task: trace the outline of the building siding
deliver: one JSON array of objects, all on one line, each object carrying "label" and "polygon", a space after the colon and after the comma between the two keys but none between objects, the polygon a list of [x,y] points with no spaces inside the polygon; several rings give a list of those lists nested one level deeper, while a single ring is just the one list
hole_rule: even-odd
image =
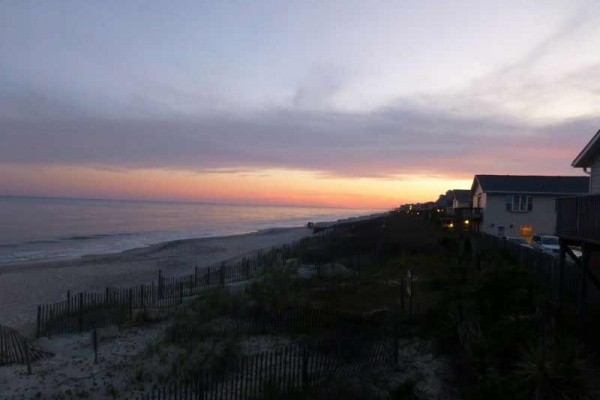
[{"label": "building siding", "polygon": [[454,198],[452,207],[455,208],[464,208],[471,207],[471,205],[470,201],[459,201],[455,199]]},{"label": "building siding", "polygon": [[556,196],[532,196],[533,210],[528,212],[517,212],[507,211],[506,205],[509,194],[493,194],[487,193],[483,213],[483,219],[479,230],[494,235],[499,235],[498,227],[504,226],[504,236],[520,236],[520,227],[523,225],[530,225],[533,229],[533,234],[554,234],[556,225],[556,221],[555,202]]},{"label": "building siding", "polygon": [[592,163],[591,170],[590,189],[590,193],[595,194],[600,194],[600,156],[596,156]]},{"label": "building siding", "polygon": [[486,204],[487,194],[482,191],[481,187],[478,184],[474,192],[472,200],[472,207],[477,208],[485,208]]}]

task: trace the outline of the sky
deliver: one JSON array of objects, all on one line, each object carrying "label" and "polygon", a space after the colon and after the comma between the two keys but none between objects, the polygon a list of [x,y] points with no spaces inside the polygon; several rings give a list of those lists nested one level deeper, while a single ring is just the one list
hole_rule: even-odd
[{"label": "sky", "polygon": [[600,2],[579,0],[522,0],[286,1],[64,1],[0,0],[0,195],[12,195],[196,201],[331,206],[384,209],[408,202],[433,200],[448,189],[469,188],[474,174],[582,175],[570,163],[600,127]]}]

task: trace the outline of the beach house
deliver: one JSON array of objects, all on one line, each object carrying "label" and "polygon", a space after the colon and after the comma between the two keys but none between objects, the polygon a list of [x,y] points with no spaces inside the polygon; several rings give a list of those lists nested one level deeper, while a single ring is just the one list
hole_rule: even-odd
[{"label": "beach house", "polygon": [[472,206],[472,202],[470,190],[466,189],[452,189],[452,196],[453,199],[452,204],[452,209],[463,208],[469,208]]},{"label": "beach house", "polygon": [[[581,168],[590,175],[590,180],[587,193],[575,196],[560,198],[556,200],[557,219],[556,234],[560,240],[560,254],[561,276],[568,272],[565,260],[567,256],[576,261],[578,268],[580,279],[577,298],[581,317],[585,316],[588,303],[600,304],[600,131],[598,131],[590,141],[573,161],[572,166],[576,168]],[[573,250],[578,248],[581,252],[581,257],[577,257]],[[561,281],[561,288],[565,285]]]},{"label": "beach house", "polygon": [[587,192],[574,197],[561,198],[556,201],[557,217],[557,227],[556,232],[563,242],[570,244],[585,245],[589,247],[600,246],[600,130],[595,135],[574,160],[571,165],[576,168],[581,168],[591,176]]},{"label": "beach house", "polygon": [[589,176],[528,176],[506,175],[475,175],[470,192],[474,208],[481,208],[482,212],[481,219],[474,222],[477,231],[499,236],[518,236],[529,238],[535,234],[554,234],[556,227],[556,198],[582,195],[587,193],[589,188]]},{"label": "beach house", "polygon": [[451,227],[467,230],[472,230],[481,217],[481,209],[472,207],[472,202],[470,190],[466,189],[453,189],[448,192],[448,196],[452,199],[451,205],[446,210],[446,217],[442,224],[444,226],[453,226]]}]

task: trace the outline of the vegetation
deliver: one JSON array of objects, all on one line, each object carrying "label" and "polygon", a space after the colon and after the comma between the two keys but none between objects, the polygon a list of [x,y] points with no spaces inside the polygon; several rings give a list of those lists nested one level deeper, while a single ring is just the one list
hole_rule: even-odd
[{"label": "vegetation", "polygon": [[[289,258],[268,269],[256,280],[243,288],[199,295],[195,301],[180,308],[159,344],[149,347],[147,354],[163,367],[159,377],[149,375],[148,368],[137,372],[137,382],[166,382],[175,377],[188,379],[200,370],[210,369],[225,374],[235,369],[244,356],[292,342],[315,343],[316,351],[344,360],[359,358],[365,343],[383,333],[411,343],[416,340],[427,345],[427,351],[412,346],[412,357],[431,353],[445,360],[443,369],[435,372],[447,387],[437,389],[445,392],[450,386],[456,388],[456,397],[468,399],[595,399],[595,372],[591,352],[582,345],[544,287],[502,253],[488,254],[481,258],[472,258],[469,237],[460,233],[446,232],[418,218],[393,213],[390,217],[343,226],[328,236],[307,239],[291,253]],[[400,366],[337,379],[316,387],[299,389],[292,393],[279,393],[275,384],[264,389],[264,398],[316,399],[325,398],[365,399],[427,399],[431,394],[424,377],[404,369]],[[413,279],[410,300],[406,289],[409,285],[409,269]]]}]

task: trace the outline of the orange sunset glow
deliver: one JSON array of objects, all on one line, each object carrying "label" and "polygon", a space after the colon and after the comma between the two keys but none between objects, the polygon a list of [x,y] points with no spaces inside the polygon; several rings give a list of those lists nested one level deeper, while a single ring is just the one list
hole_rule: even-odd
[{"label": "orange sunset glow", "polygon": [[132,170],[105,169],[71,166],[41,166],[25,169],[18,166],[5,165],[1,168],[5,175],[0,182],[16,189],[12,194],[81,197],[87,198],[146,199],[161,200],[227,202],[254,204],[304,205],[334,207],[385,209],[391,208],[403,201],[434,198],[445,187],[469,187],[469,179],[424,178],[420,176],[407,176],[384,179],[330,177],[312,172],[277,169],[238,171],[218,171],[201,173],[178,170],[146,169]]}]

